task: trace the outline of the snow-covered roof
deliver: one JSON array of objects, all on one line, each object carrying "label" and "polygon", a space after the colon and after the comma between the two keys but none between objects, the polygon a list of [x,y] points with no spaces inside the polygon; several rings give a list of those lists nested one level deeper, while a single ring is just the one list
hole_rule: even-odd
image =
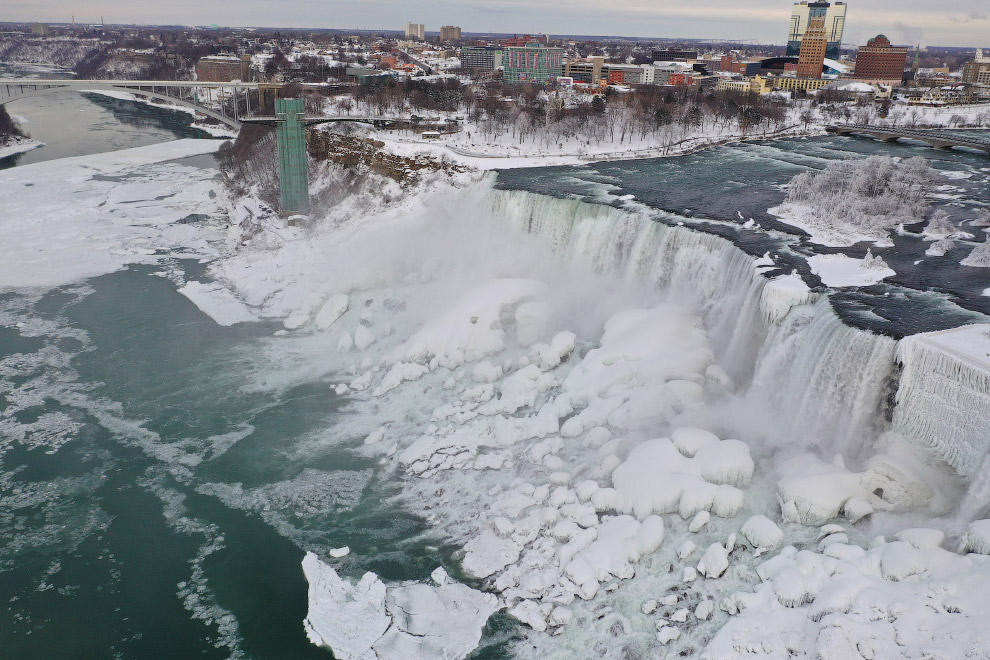
[{"label": "snow-covered roof", "polygon": [[858,82],[848,82],[835,85],[835,89],[841,90],[854,93],[871,93],[876,91],[874,87],[866,83]]},{"label": "snow-covered roof", "polygon": [[847,73],[850,71],[850,67],[848,64],[829,58],[825,58],[823,63],[825,67],[838,71],[841,73]]}]

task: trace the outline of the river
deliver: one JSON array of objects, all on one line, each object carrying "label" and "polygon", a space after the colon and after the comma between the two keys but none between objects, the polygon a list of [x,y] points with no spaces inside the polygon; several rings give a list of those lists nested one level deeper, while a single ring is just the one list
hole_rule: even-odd
[{"label": "river", "polygon": [[[328,652],[309,643],[301,623],[307,612],[307,584],[299,566],[304,553],[348,545],[352,553],[334,566],[349,577],[373,570],[387,581],[425,580],[438,564],[457,576],[457,547],[400,498],[402,481],[379,457],[360,451],[369,412],[333,387],[355,375],[312,366],[332,350],[319,335],[287,335],[277,319],[220,327],[176,290],[176,282],[206,279],[206,264],[176,255],[160,266],[138,265],[56,289],[0,292],[0,412],[5,438],[0,458],[0,593],[8,623],[0,628],[4,658],[328,658]],[[880,146],[861,139],[829,138],[727,146],[681,158],[501,172],[486,204],[506,203],[498,191],[524,191],[621,207],[631,194],[670,225],[695,224],[707,233],[728,236],[748,254],[807,249],[789,240],[731,229],[739,214],[779,230],[765,210],[782,198],[781,185],[805,167],[822,168],[829,160],[897,150],[899,154],[934,156],[937,169],[970,175],[953,181],[948,209],[963,215],[987,198],[990,168],[970,154],[939,154],[908,145]],[[48,146],[8,160],[8,167],[200,136],[187,114],[91,95],[63,94],[10,104],[10,113],[28,118],[25,128]],[[971,322],[990,310],[977,293],[982,277],[946,262],[932,272],[832,298],[839,316],[853,325],[895,336]],[[490,620],[477,658],[504,658],[518,650],[519,626],[502,613]],[[410,420],[430,406],[412,397],[372,410],[399,423],[406,403]],[[368,313],[384,317],[403,308],[376,292],[367,302]],[[853,379],[862,366],[846,357],[845,371],[832,376]],[[914,290],[933,278],[940,283],[936,294]],[[884,393],[874,389],[870,415],[877,415]],[[911,259],[919,247],[910,244],[899,259]],[[209,169],[209,158],[187,162]],[[769,491],[759,491],[757,502],[770,501]]]}]

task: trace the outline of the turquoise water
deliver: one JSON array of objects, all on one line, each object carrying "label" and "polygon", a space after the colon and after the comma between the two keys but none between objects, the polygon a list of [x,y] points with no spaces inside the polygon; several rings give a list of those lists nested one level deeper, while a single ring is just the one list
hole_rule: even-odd
[{"label": "turquoise water", "polygon": [[[424,578],[449,555],[428,543],[423,522],[406,514],[391,499],[396,487],[376,480],[373,463],[331,443],[315,442],[341,413],[341,402],[324,381],[267,390],[243,387],[258,376],[257,355],[271,351],[273,324],[256,323],[224,328],[215,324],[148,267],[139,267],[91,280],[86,287],[54,291],[37,300],[7,293],[0,302],[5,328],[0,340],[0,369],[6,394],[0,412],[19,431],[42,415],[62,414],[27,429],[28,443],[10,442],[0,461],[0,568],[9,625],[0,629],[3,658],[129,658],[178,657],[327,658],[328,653],[309,644],[303,630],[307,587],[300,565],[304,550],[350,545],[353,554],[342,563],[347,572],[376,571],[387,579]],[[18,322],[43,331],[26,339],[10,331]]]}]

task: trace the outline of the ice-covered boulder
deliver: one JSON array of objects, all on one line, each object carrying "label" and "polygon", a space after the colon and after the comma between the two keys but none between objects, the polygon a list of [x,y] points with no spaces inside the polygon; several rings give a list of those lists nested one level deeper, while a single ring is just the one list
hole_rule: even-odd
[{"label": "ice-covered boulder", "polygon": [[[641,518],[651,514],[662,514],[677,511],[684,517],[689,517],[700,511],[714,510],[718,514],[734,515],[742,495],[730,483],[748,483],[753,471],[753,464],[745,444],[734,440],[708,443],[697,449],[693,457],[684,456],[669,438],[647,440],[633,448],[628,457],[612,474],[613,483],[617,497],[613,503],[619,512],[632,513]],[[718,508],[714,506],[721,493],[723,500]]]},{"label": "ice-covered boulder", "polygon": [[990,520],[978,520],[971,523],[967,530],[965,547],[967,552],[970,552],[983,555],[990,555]]},{"label": "ice-covered boulder", "polygon": [[725,549],[721,544],[713,543],[707,549],[703,555],[697,566],[697,570],[704,576],[708,578],[717,578],[721,576],[728,567],[728,555]]},{"label": "ice-covered boulder", "polygon": [[783,533],[775,523],[765,516],[761,515],[754,515],[743,524],[741,531],[753,547],[760,553],[776,549],[783,539]]}]

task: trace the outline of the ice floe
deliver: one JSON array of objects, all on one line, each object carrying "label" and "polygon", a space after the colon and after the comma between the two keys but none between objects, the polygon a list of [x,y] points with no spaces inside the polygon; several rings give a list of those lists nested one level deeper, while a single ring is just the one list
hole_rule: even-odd
[{"label": "ice floe", "polygon": [[303,625],[312,643],[330,648],[339,660],[431,660],[437,658],[456,660],[464,658],[477,647],[485,622],[501,606],[495,597],[450,580],[442,569],[435,570],[432,577],[436,584],[409,582],[389,586],[369,571],[355,584],[340,577],[335,570],[312,553],[308,553],[303,560],[303,569],[309,584],[309,610]]}]

